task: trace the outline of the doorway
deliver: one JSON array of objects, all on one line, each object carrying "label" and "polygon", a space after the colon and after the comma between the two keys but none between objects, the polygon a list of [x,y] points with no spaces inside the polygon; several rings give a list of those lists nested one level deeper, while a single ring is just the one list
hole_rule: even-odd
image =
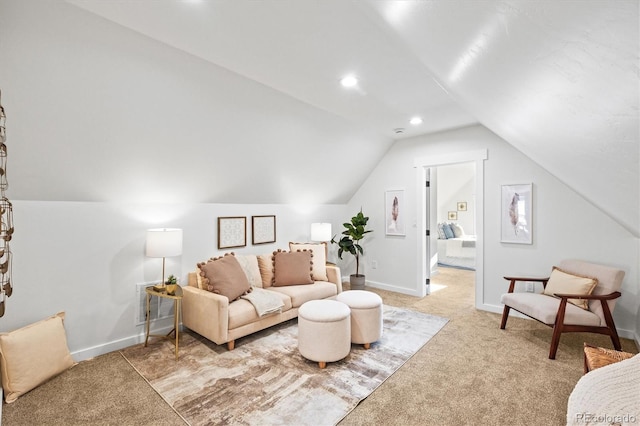
[{"label": "doorway", "polygon": [[437,264],[437,248],[438,244],[437,219],[437,191],[433,190],[432,181],[435,174],[431,172],[441,166],[468,163],[475,163],[475,206],[473,218],[471,223],[476,235],[475,262],[475,308],[482,306],[484,289],[483,274],[483,240],[484,204],[483,191],[484,187],[483,170],[483,163],[487,156],[487,150],[479,150],[477,151],[461,152],[415,159],[417,192],[418,196],[417,209],[417,217],[421,219],[417,220],[418,244],[417,250],[419,254],[420,264],[417,270],[417,293],[423,297],[428,293],[433,266]]}]

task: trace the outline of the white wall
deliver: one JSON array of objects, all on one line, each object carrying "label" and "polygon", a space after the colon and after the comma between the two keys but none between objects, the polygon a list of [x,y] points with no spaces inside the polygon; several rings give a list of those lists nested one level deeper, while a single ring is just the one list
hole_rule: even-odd
[{"label": "white wall", "polygon": [[[577,258],[619,267],[627,272],[622,289],[623,296],[618,303],[614,315],[618,329],[626,336],[632,336],[636,328],[639,296],[638,281],[638,240],[625,229],[492,132],[481,126],[473,126],[453,131],[424,136],[397,142],[350,201],[348,207],[352,212],[362,207],[371,218],[370,222],[374,231],[368,241],[364,241],[367,282],[373,286],[415,294],[417,286],[416,271],[420,264],[416,251],[417,243],[415,214],[408,222],[412,225],[406,237],[389,237],[384,234],[384,216],[383,195],[386,188],[393,187],[406,187],[407,212],[416,212],[416,172],[413,159],[459,152],[486,149],[489,157],[484,163],[484,212],[484,239],[483,292],[475,304],[484,309],[497,312],[501,311],[500,296],[507,289],[503,276],[509,274],[525,274],[543,275],[549,273],[552,266],[564,258]],[[500,242],[500,207],[501,185],[533,182],[533,245],[504,244]],[[372,259],[378,262],[377,270],[370,267]],[[344,264],[343,274],[349,271]]]},{"label": "white wall", "polygon": [[[36,321],[60,311],[66,311],[65,325],[70,349],[77,360],[124,347],[139,342],[144,331],[135,321],[136,299],[136,283],[161,280],[162,259],[146,258],[144,254],[146,229],[156,227],[178,227],[184,230],[183,253],[181,257],[166,259],[166,274],[175,274],[184,284],[188,272],[195,270],[196,263],[228,251],[239,253],[268,253],[278,248],[288,248],[288,241],[309,241],[310,222],[331,222],[335,230],[347,211],[344,205],[305,206],[283,205],[188,204],[172,205],[66,202],[15,201],[14,206],[15,232],[12,244],[14,294],[7,300],[6,314],[0,321],[0,331],[9,331]],[[217,216],[247,216],[247,247],[220,251],[217,247]],[[251,215],[266,215],[276,214],[276,244],[251,245]],[[165,319],[154,326],[162,327],[170,324]]]},{"label": "white wall", "polygon": [[[442,166],[434,168],[437,172],[437,188],[438,222],[456,222],[462,227],[467,235],[475,235],[475,217],[474,213],[475,207],[475,162],[464,163]],[[467,211],[457,211],[457,202],[467,202]],[[455,220],[448,220],[448,211],[456,211],[458,218]]]}]

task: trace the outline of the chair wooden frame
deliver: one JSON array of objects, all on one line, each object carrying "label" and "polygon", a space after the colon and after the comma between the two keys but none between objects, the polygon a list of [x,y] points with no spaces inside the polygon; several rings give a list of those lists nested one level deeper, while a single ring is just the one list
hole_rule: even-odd
[{"label": "chair wooden frame", "polygon": [[[589,332],[607,335],[611,338],[614,348],[619,351],[622,349],[619,337],[607,301],[615,299],[621,296],[621,292],[617,291],[604,295],[584,295],[562,294],[555,294],[553,295],[561,299],[554,324],[547,324],[532,317],[509,306],[505,305],[500,325],[500,329],[505,329],[510,309],[513,309],[546,325],[553,328],[553,335],[549,355],[549,359],[555,359],[561,335],[564,332]],[[601,303],[606,323],[606,326],[592,326],[564,324],[565,313],[568,299],[599,300]],[[508,293],[514,292],[516,282],[540,282],[545,289],[550,277],[541,278],[511,277],[505,276],[504,279],[510,281]]]}]

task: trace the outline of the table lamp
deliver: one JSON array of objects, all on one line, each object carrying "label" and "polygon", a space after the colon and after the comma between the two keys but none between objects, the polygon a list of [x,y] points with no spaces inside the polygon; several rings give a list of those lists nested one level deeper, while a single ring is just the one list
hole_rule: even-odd
[{"label": "table lamp", "polygon": [[325,247],[326,259],[328,259],[328,242],[331,241],[332,236],[331,233],[332,232],[331,223],[311,223],[311,241],[325,242]]},{"label": "table lamp", "polygon": [[172,228],[160,228],[156,229],[151,229],[147,230],[146,239],[146,257],[163,258],[162,269],[162,281],[160,285],[154,287],[155,291],[165,291],[165,261],[166,257],[174,257],[182,254],[182,242],[183,236],[182,229]]}]

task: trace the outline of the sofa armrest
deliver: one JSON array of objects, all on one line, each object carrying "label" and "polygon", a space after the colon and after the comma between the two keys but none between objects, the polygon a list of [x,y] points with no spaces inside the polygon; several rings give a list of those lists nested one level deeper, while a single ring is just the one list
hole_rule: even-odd
[{"label": "sofa armrest", "polygon": [[228,315],[229,301],[227,297],[194,287],[188,286],[183,287],[182,314],[183,325],[214,342],[217,344],[223,344],[228,342],[228,326],[229,322]]},{"label": "sofa armrest", "polygon": [[342,293],[342,279],[340,269],[337,265],[327,265],[326,268],[327,273],[328,281],[334,283],[337,287],[337,293]]}]

